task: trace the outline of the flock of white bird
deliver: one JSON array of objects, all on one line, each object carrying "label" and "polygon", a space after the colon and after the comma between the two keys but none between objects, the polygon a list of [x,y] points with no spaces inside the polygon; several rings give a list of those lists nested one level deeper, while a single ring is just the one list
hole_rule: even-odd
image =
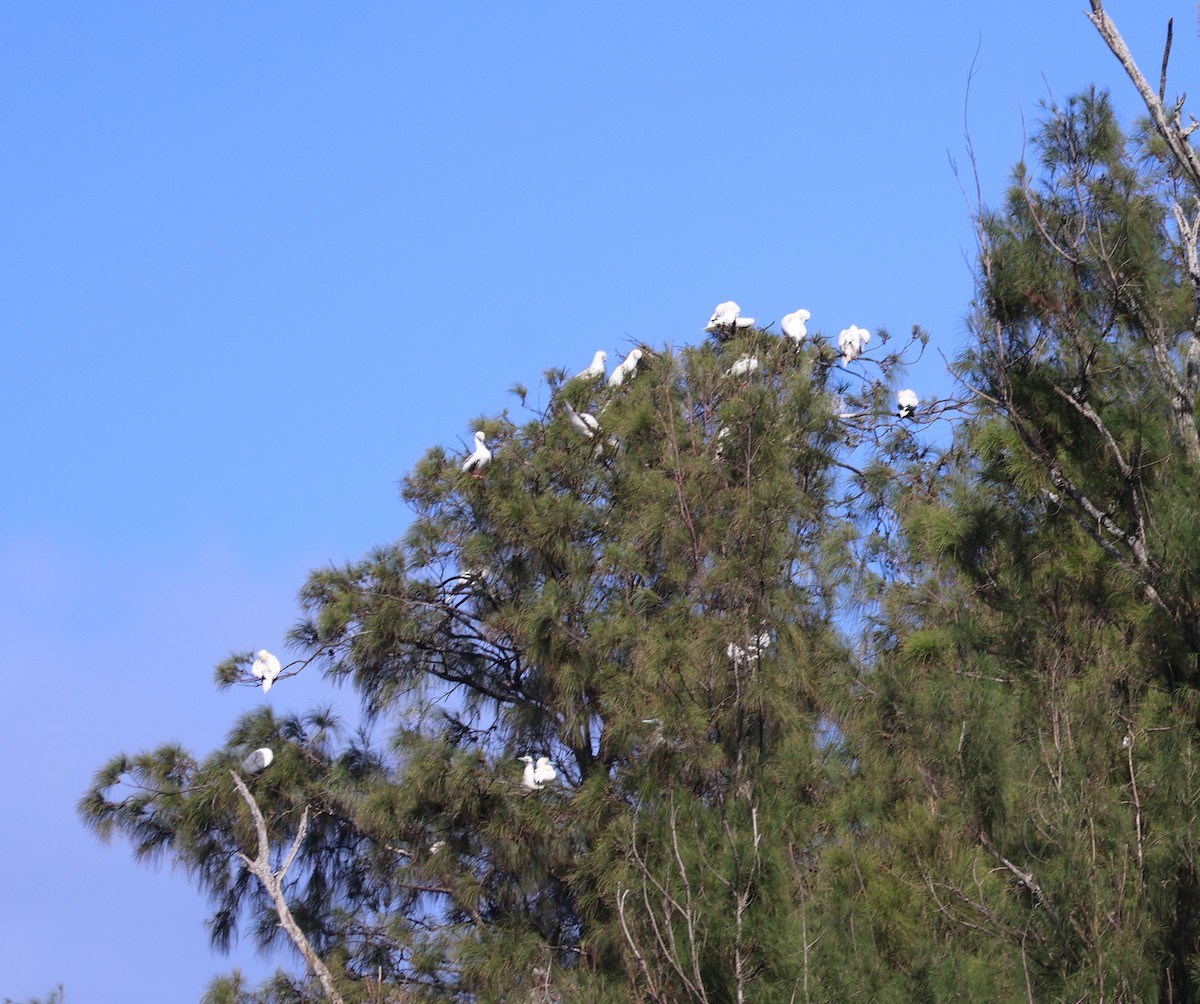
[{"label": "flock of white bird", "polygon": [[[755,318],[741,316],[741,307],[734,301],[725,301],[716,306],[704,330],[722,340],[729,338],[741,330],[753,327]],[[866,330],[853,325],[839,332],[838,345],[844,369],[861,356],[872,335]],[[462,471],[478,478],[492,459],[492,454],[486,445],[486,434],[481,430],[474,434],[475,449],[463,460]],[[807,322],[812,318],[809,310],[799,309],[784,316],[780,324],[784,336],[799,347],[807,336]],[[593,439],[600,430],[600,423],[593,414],[577,411],[568,403],[563,402],[564,411],[572,428],[585,439]],[[634,348],[608,378],[609,388],[618,388],[635,375],[643,350]],[[590,364],[572,379],[579,380],[602,380],[606,373],[607,352],[597,349]],[[753,355],[744,355],[734,362],[723,375],[734,378],[746,378],[760,368],[759,359]],[[897,413],[900,418],[913,417],[920,402],[914,391],[906,389],[899,392],[897,400]]]},{"label": "flock of white bird", "polygon": [[[529,789],[540,789],[557,777],[557,772],[548,757],[542,755],[536,759],[528,755],[521,758],[524,763],[523,786]],[[266,649],[260,649],[251,667],[252,676],[261,681],[264,693],[269,692],[273,683],[283,670],[280,660]],[[241,770],[249,775],[258,775],[274,762],[274,753],[270,748],[264,747],[252,751],[241,763]],[[487,574],[487,570],[479,571],[472,570],[459,577],[465,585],[472,585]],[[477,442],[483,434],[477,433]]]},{"label": "flock of white bird", "polygon": [[[704,330],[722,340],[733,337],[737,332],[754,326],[754,318],[741,316],[741,307],[734,300],[717,304]],[[519,758],[525,764],[522,781],[525,788],[538,791],[558,775],[548,756]],[[871,336],[865,329],[853,325],[840,332],[838,342],[843,368],[860,357]],[[474,433],[474,449],[462,463],[462,471],[479,479],[494,456],[486,444],[486,432],[479,430]],[[251,668],[252,675],[261,682],[265,694],[282,671],[281,661],[266,649],[258,651]],[[735,643],[727,645],[726,655],[736,667],[761,655],[772,643],[771,636],[763,631],[750,639],[748,650]],[[807,324],[812,314],[805,309],[799,309],[784,316],[780,323],[783,336],[799,347],[807,336]],[[563,409],[572,428],[584,439],[593,439],[600,430],[599,421],[591,414],[577,411],[565,401]],[[607,387],[618,388],[635,376],[644,351],[635,347],[608,377]],[[273,762],[274,754],[268,747],[254,750],[241,764],[247,774],[258,774]],[[575,376],[575,380],[600,380],[606,376],[607,352],[598,349],[589,365]],[[914,416],[920,400],[912,389],[904,389],[897,395],[897,414],[901,419]],[[761,367],[755,355],[743,355],[724,374],[734,378],[747,377]],[[718,457],[729,430],[723,427],[718,432]],[[467,585],[472,572],[459,577]]]}]

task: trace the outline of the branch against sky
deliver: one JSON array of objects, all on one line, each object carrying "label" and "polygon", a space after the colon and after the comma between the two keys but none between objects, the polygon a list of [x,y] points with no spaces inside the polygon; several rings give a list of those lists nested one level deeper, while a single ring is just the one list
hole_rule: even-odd
[{"label": "branch against sky", "polygon": [[296,834],[288,853],[278,870],[272,869],[270,844],[265,822],[258,804],[237,771],[230,770],[233,782],[251,814],[257,839],[257,853],[253,859],[240,851],[238,855],[247,868],[260,882],[273,903],[281,925],[316,976],[332,1004],[344,1004],[328,969],[312,947],[308,939],[295,920],[287,903],[283,887],[283,881],[303,842],[308,830],[308,807],[303,810]]}]

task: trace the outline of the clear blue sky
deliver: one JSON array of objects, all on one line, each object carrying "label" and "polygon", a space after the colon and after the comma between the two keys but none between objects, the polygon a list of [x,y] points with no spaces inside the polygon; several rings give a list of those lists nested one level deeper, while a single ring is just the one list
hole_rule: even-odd
[{"label": "clear blue sky", "polygon": [[[135,865],[124,842],[103,847],[76,821],[74,803],[108,756],[178,739],[202,754],[220,743],[233,718],[267,698],[281,710],[329,699],[353,715],[355,697],[302,677],[261,692],[211,686],[211,667],[234,649],[281,648],[306,571],[400,536],[408,520],[395,484],[430,444],[466,448],[473,418],[513,403],[504,390],[553,366],[581,369],[597,349],[696,342],[715,303],[733,298],[762,322],[804,306],[827,336],[851,324],[903,334],[919,322],[948,357],[960,349],[971,289],[969,213],[947,155],[967,169],[963,134],[968,75],[979,48],[967,111],[986,200],[997,202],[1041,99],[1095,83],[1112,85],[1125,117],[1141,112],[1134,92],[1074,0],[871,3],[545,3],[82,3],[13,0],[0,6],[0,375],[0,461],[0,670],[3,674],[0,995],[24,999],[64,982],[69,1001],[196,1001],[210,978],[239,964],[257,976],[292,958],[259,959],[245,942],[228,958],[211,954],[201,924],[208,906],[180,874]],[[1161,0],[1112,0],[1110,10],[1148,74],[1156,80],[1167,16],[1178,16],[1171,91],[1200,91],[1194,4]],[[926,399],[949,389],[934,350],[907,381]]]}]

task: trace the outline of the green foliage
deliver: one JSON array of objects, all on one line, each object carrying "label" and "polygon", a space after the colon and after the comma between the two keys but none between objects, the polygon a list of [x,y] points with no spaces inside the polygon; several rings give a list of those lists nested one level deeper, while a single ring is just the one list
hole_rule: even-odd
[{"label": "green foliage", "polygon": [[[536,411],[516,385],[522,415],[476,416],[495,458],[472,475],[443,447],[431,447],[402,485],[414,518],[403,539],[309,577],[293,636],[303,665],[357,691],[364,721],[352,732],[326,712],[279,719],[262,710],[236,722],[223,748],[202,759],[174,746],[109,761],[79,803],[81,817],[100,837],[125,836],[138,858],[168,858],[189,872],[212,902],[211,939],[223,949],[244,923],[262,948],[284,942],[278,905],[248,868],[261,850],[256,805],[290,912],[346,1001],[737,1001],[1190,1000],[1200,962],[1199,773],[1200,546],[1195,536],[1198,461],[1193,414],[1182,403],[1194,309],[1167,203],[1192,198],[1149,140],[1120,130],[1106,95],[1089,92],[1049,112],[1002,208],[982,215],[976,342],[959,367],[975,401],[940,451],[908,420],[889,419],[898,352],[854,386],[820,334],[800,346],[755,328],[695,347],[644,351],[638,374],[618,389],[549,371],[550,406]],[[211,985],[209,1004],[318,1000],[324,993],[316,974],[280,975],[253,989],[236,973]],[[245,753],[267,745],[276,760],[241,793],[234,776]],[[551,756],[559,777],[541,789],[522,785],[521,756]],[[216,669],[219,686],[248,684],[249,654],[236,654]],[[597,419],[594,435],[581,435],[566,406]],[[731,364],[749,355],[759,368],[736,376]]]}]

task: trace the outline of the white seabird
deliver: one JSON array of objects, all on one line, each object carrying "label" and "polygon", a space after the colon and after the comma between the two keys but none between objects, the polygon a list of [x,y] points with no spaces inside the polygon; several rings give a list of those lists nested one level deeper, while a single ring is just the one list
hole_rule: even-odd
[{"label": "white seabird", "polygon": [[613,372],[608,381],[608,387],[613,388],[620,387],[626,379],[631,379],[636,373],[638,363],[643,354],[641,348],[634,348]]},{"label": "white seabird", "polygon": [[759,369],[759,361],[756,356],[747,355],[740,358],[725,372],[725,376],[740,377],[747,376]]},{"label": "white seabird", "polygon": [[843,329],[839,335],[839,346],[842,356],[842,364],[844,368],[861,355],[864,347],[871,337],[869,332],[853,325],[849,328]]},{"label": "white seabird", "polygon": [[550,762],[548,757],[542,756],[537,759],[536,766],[532,756],[527,755],[520,758],[525,764],[522,781],[525,787],[532,790],[544,787],[545,783],[555,778],[557,774]]},{"label": "white seabird", "polygon": [[564,402],[564,409],[571,425],[578,433],[586,439],[592,439],[600,427],[597,419],[589,413],[577,413],[569,403]]},{"label": "white seabird", "polygon": [[781,328],[784,336],[796,343],[797,348],[807,335],[806,323],[811,317],[811,313],[805,309],[800,309],[784,316],[781,322]]},{"label": "white seabird", "polygon": [[594,356],[592,363],[586,368],[577,374],[573,379],[591,379],[602,378],[605,373],[605,364],[607,357],[607,353],[602,350],[597,350]]},{"label": "white seabird", "polygon": [[[772,641],[770,634],[765,631],[754,636],[750,640],[749,658],[756,658],[761,655],[763,651],[771,645]],[[735,666],[742,666],[747,660],[747,650],[734,643],[730,643],[725,651]]]},{"label": "white seabird", "polygon": [[462,471],[476,477],[482,476],[482,470],[491,462],[492,454],[485,444],[486,434],[480,429],[474,434],[475,450],[463,461]]},{"label": "white seabird", "polygon": [[267,650],[263,649],[258,652],[255,660],[251,667],[251,672],[254,677],[262,681],[262,688],[264,693],[269,692],[274,681],[280,675],[282,668],[279,659]]},{"label": "white seabird", "polygon": [[246,774],[255,775],[264,770],[273,762],[274,756],[273,751],[269,748],[260,748],[251,752],[241,763],[241,768]]},{"label": "white seabird", "polygon": [[537,759],[534,769],[533,776],[535,786],[540,787],[553,780],[557,777],[557,773],[547,756],[542,756]]},{"label": "white seabird", "polygon": [[725,445],[725,441],[732,431],[727,426],[721,425],[718,430],[715,437],[716,447],[714,455],[717,460],[722,458]]},{"label": "white seabird", "polygon": [[919,404],[919,400],[915,392],[910,389],[906,389],[899,392],[897,399],[898,411],[899,418],[907,418],[912,416]]},{"label": "white seabird", "polygon": [[738,329],[752,327],[754,323],[754,318],[740,317],[740,306],[735,301],[727,301],[717,305],[704,331],[729,336]]}]

